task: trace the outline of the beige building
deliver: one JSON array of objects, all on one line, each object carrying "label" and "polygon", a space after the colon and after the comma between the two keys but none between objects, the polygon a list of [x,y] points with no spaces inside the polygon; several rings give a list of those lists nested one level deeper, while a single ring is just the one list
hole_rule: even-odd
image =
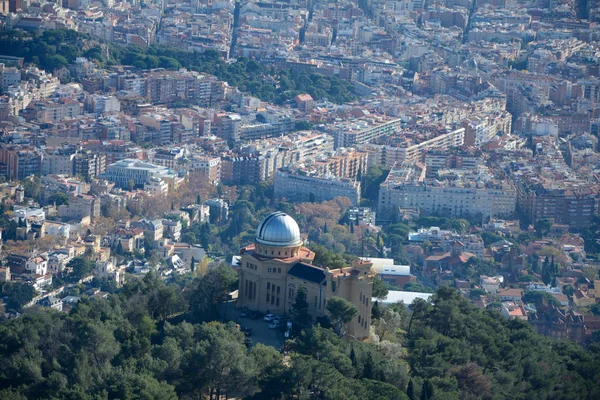
[{"label": "beige building", "polygon": [[237,307],[281,315],[288,314],[295,300],[297,291],[301,289],[305,290],[310,313],[314,318],[326,315],[326,303],[329,298],[340,297],[352,302],[359,309],[359,315],[348,324],[347,335],[362,338],[368,337],[371,320],[371,307],[372,289],[374,274],[371,263],[367,261],[356,261],[350,266],[340,269],[331,269],[312,264],[315,254],[303,245],[298,226],[294,219],[281,212],[275,212],[264,218],[258,226],[255,243],[240,249],[241,260],[239,274],[239,292]]}]

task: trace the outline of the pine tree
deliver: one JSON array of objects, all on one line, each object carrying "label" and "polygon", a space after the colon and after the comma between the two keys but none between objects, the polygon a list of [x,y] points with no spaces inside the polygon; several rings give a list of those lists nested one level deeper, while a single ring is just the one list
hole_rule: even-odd
[{"label": "pine tree", "polygon": [[191,266],[191,271],[193,274],[195,267],[195,259],[192,255],[191,259],[191,263],[190,268]]},{"label": "pine tree", "polygon": [[354,234],[355,230],[354,227],[354,223],[351,219],[350,224],[350,233]]},{"label": "pine tree", "polygon": [[175,210],[174,209],[174,201],[172,201],[171,204],[171,211]]},{"label": "pine tree", "polygon": [[407,395],[409,399],[410,400],[415,400],[414,395],[414,386],[413,381],[414,380],[410,379],[407,389]]},{"label": "pine tree", "polygon": [[323,232],[324,234],[328,233],[328,228],[327,223],[325,223],[323,228]]},{"label": "pine tree", "polygon": [[200,194],[198,194],[196,200],[196,204],[201,204],[201,198]]}]

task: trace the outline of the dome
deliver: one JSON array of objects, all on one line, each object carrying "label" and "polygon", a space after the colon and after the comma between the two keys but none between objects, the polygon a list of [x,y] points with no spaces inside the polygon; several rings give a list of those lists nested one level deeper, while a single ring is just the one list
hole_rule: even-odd
[{"label": "dome", "polygon": [[256,242],[261,244],[270,246],[289,247],[298,246],[302,244],[299,227],[295,220],[290,216],[282,212],[274,212],[263,219],[259,224],[256,235]]}]

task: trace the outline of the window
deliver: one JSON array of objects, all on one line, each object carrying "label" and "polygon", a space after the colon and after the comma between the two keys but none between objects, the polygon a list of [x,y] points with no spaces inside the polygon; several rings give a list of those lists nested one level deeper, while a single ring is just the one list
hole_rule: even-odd
[{"label": "window", "polygon": [[280,286],[277,286],[277,290],[276,291],[279,296],[280,293]]},{"label": "window", "polygon": [[266,296],[266,298],[267,304],[270,300],[270,293],[267,293]]},{"label": "window", "polygon": [[358,322],[361,323],[361,317],[359,314],[358,318]]},{"label": "window", "polygon": [[317,302],[318,300],[316,295],[314,298],[314,307],[317,308]]},{"label": "window", "polygon": [[291,288],[289,288],[288,293],[288,298],[291,299],[294,297],[294,290]]},{"label": "window", "polygon": [[271,273],[272,272],[272,268],[270,266],[268,269],[268,273]]},{"label": "window", "polygon": [[267,282],[267,290],[270,290],[270,284],[271,283]]},{"label": "window", "polygon": [[281,268],[278,268],[278,273],[281,273]]}]

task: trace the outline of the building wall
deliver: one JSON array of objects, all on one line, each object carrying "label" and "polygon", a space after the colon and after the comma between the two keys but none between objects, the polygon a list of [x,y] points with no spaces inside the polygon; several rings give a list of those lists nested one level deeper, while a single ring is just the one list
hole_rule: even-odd
[{"label": "building wall", "polygon": [[305,290],[310,314],[315,318],[326,315],[326,301],[333,297],[343,298],[353,303],[359,310],[359,315],[348,324],[347,334],[360,339],[368,337],[371,321],[371,310],[372,288],[374,275],[371,262],[358,261],[342,270],[323,270],[323,282],[316,282],[307,280],[287,273],[299,262],[311,264],[314,254],[306,248],[298,247],[275,247],[261,246],[244,248],[241,252],[241,263],[239,271],[240,284],[237,304],[237,308],[247,308],[280,315],[289,314],[298,290]]},{"label": "building wall", "polygon": [[481,214],[485,217],[489,216],[494,217],[511,215],[515,212],[517,196],[515,188],[509,185],[504,185],[500,188],[483,188],[439,187],[415,185],[393,185],[382,184],[380,189],[377,214],[379,220],[388,220],[397,208],[418,208],[423,215],[441,215],[452,217]]},{"label": "building wall", "polygon": [[360,198],[360,183],[349,179],[323,178],[307,176],[286,172],[280,170],[275,174],[274,185],[275,198],[285,198],[290,201],[304,202],[313,201],[319,202],[331,200],[337,197],[345,197],[349,198],[353,205],[358,205]]}]

